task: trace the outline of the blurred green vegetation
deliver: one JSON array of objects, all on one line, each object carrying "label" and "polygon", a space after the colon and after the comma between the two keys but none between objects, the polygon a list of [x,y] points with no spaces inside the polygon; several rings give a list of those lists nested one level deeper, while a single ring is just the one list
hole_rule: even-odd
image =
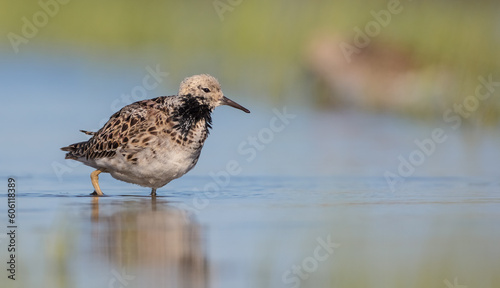
[{"label": "blurred green vegetation", "polygon": [[[319,95],[314,87],[317,75],[311,74],[306,59],[310,42],[318,35],[342,35],[351,43],[355,34],[354,27],[363,27],[374,18],[369,12],[387,9],[388,0],[363,1],[359,0],[273,1],[256,0],[252,1],[223,0],[217,1],[148,1],[116,0],[106,1],[88,0],[84,1],[72,1],[60,6],[58,11],[28,44],[20,44],[19,57],[28,46],[44,49],[79,47],[89,52],[107,53],[111,56],[118,52],[153,57],[173,74],[184,76],[197,71],[211,73],[255,94],[255,98],[265,98],[273,102],[298,101],[324,107],[324,95]],[[398,47],[404,47],[421,67],[430,67],[423,78],[431,83],[435,78],[435,67],[446,67],[455,81],[440,94],[439,98],[423,89],[418,104],[399,112],[423,117],[429,115],[441,118],[443,111],[473,94],[478,82],[477,77],[493,74],[493,79],[500,80],[500,23],[497,16],[500,11],[499,1],[400,1],[404,11],[392,16],[392,20],[373,41],[387,41]],[[0,4],[3,14],[0,18],[0,31],[4,36],[11,32],[21,35],[22,17],[32,18],[41,8],[37,1],[17,2],[2,0]],[[494,95],[474,113],[474,119],[481,123],[498,122],[500,107],[499,93],[495,91]],[[8,40],[4,37],[4,53],[13,53]],[[227,10],[217,12],[215,5],[226,5]]]}]

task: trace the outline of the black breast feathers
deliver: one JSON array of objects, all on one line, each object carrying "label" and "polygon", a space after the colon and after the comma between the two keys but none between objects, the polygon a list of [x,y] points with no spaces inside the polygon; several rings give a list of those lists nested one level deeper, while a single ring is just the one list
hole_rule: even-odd
[{"label": "black breast feathers", "polygon": [[186,96],[181,98],[181,105],[175,108],[173,115],[173,119],[176,124],[172,127],[178,130],[183,136],[187,136],[191,129],[200,121],[204,120],[205,127],[204,128],[208,134],[212,122],[211,115],[211,110],[209,105],[202,103],[201,97]]}]

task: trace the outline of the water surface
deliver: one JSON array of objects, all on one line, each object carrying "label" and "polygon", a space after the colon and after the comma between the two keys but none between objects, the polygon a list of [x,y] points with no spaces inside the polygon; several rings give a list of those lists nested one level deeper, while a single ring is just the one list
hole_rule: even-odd
[{"label": "water surface", "polygon": [[[1,283],[8,287],[128,287],[446,287],[446,281],[472,287],[495,287],[499,286],[500,252],[498,245],[500,238],[500,182],[458,178],[412,178],[401,184],[398,192],[390,192],[383,178],[330,177],[234,177],[228,186],[205,197],[202,191],[193,194],[192,186],[202,186],[214,180],[208,177],[188,176],[160,192],[160,197],[151,200],[146,189],[121,183],[105,189],[106,197],[99,198],[88,196],[88,180],[76,178],[46,190],[46,180],[37,177],[18,180],[42,187],[39,191],[18,191],[18,218],[19,264],[17,286],[13,286],[3,271]],[[321,243],[330,243],[331,250],[322,247]],[[7,255],[2,248],[2,260]]]},{"label": "water surface", "polygon": [[[500,139],[497,129],[473,130],[466,122],[456,129],[441,121],[423,123],[392,115],[363,113],[346,109],[327,112],[314,111],[295,102],[284,105],[256,103],[250,90],[239,89],[219,79],[227,96],[252,110],[251,115],[223,106],[214,111],[213,128],[196,167],[187,175],[158,190],[159,196],[151,200],[148,189],[120,182],[103,173],[99,180],[107,197],[91,198],[90,168],[65,158],[59,147],[88,139],[79,129],[96,131],[115,110],[113,104],[142,80],[148,60],[130,66],[86,62],[84,58],[59,56],[51,58],[36,56],[13,60],[6,59],[0,74],[5,81],[1,128],[0,173],[5,180],[10,176],[17,180],[17,281],[8,280],[6,269],[0,269],[0,287],[500,287],[500,223],[499,187]],[[5,263],[7,258],[7,198],[4,192],[0,199],[0,222],[6,233],[0,232],[0,260]],[[436,144],[431,153],[423,153],[416,143],[430,138],[434,129],[442,129],[448,139]],[[153,91],[148,91],[148,98],[175,93],[181,76],[175,75]],[[401,163],[417,153],[424,155],[410,173],[401,173]],[[397,183],[387,182],[386,174],[397,176]]]}]

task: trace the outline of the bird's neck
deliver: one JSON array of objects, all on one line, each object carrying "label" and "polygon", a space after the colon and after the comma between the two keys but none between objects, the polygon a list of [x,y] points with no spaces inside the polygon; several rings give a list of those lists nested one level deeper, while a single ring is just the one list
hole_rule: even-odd
[{"label": "bird's neck", "polygon": [[211,117],[211,113],[213,109],[207,104],[202,103],[201,99],[196,97],[188,96],[180,96],[180,105],[176,107],[173,113],[174,119],[177,124],[173,127],[178,130],[181,134],[186,135],[191,131],[197,129],[202,129],[208,133],[211,126],[212,121]]}]

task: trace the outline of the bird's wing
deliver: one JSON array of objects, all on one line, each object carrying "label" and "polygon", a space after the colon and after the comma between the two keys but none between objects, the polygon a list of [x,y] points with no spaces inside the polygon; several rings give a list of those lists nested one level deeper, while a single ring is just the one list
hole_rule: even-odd
[{"label": "bird's wing", "polygon": [[82,158],[91,159],[97,159],[105,157],[114,157],[118,152],[131,159],[135,153],[137,153],[157,140],[158,133],[157,128],[158,124],[166,123],[169,112],[169,106],[165,105],[165,96],[141,101],[126,106],[111,116],[107,123],[98,131],[94,133],[92,138],[85,142],[76,143],[61,149],[68,152],[65,158],[74,159]]}]

